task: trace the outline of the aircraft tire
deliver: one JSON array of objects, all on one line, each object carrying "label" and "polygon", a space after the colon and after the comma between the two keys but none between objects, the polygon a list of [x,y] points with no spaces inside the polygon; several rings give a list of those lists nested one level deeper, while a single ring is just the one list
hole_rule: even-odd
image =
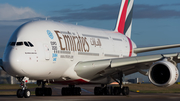
[{"label": "aircraft tire", "polygon": [[35,95],[38,96],[43,96],[43,89],[41,88],[36,88],[35,91]]},{"label": "aircraft tire", "polygon": [[113,91],[114,95],[120,95],[121,91],[121,88],[119,87],[114,87]]},{"label": "aircraft tire", "polygon": [[26,98],[30,98],[31,94],[30,90],[29,89],[25,89],[24,92],[24,97]]},{"label": "aircraft tire", "polygon": [[129,87],[123,87],[122,90],[122,94],[125,96],[129,95]]},{"label": "aircraft tire", "polygon": [[44,91],[44,96],[52,96],[52,89],[50,88],[45,88]]},{"label": "aircraft tire", "polygon": [[103,95],[103,92],[101,87],[95,87],[94,90],[94,95]]},{"label": "aircraft tire", "polygon": [[23,90],[22,89],[18,89],[17,92],[17,94],[16,94],[18,98],[23,98],[23,92],[22,94]]},{"label": "aircraft tire", "polygon": [[68,94],[68,89],[65,87],[63,87],[61,91],[62,96],[67,96]]},{"label": "aircraft tire", "polygon": [[81,88],[79,87],[69,88],[71,87],[63,87],[61,91],[62,96],[76,95],[81,95]]},{"label": "aircraft tire", "polygon": [[109,89],[109,95],[113,95],[113,88],[112,85]]},{"label": "aircraft tire", "polygon": [[74,94],[72,95],[81,95],[81,88],[79,87],[75,87],[74,90]]},{"label": "aircraft tire", "polygon": [[105,96],[106,95],[113,95],[113,88],[114,87],[111,86],[107,87],[103,90]]}]

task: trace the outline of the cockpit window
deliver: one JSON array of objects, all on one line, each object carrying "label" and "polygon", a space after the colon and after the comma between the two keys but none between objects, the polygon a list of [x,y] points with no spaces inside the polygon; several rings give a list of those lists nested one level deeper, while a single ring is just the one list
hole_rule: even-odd
[{"label": "cockpit window", "polygon": [[24,42],[25,46],[28,46],[29,48],[29,44],[26,42]]},{"label": "cockpit window", "polygon": [[15,46],[16,42],[10,42],[10,46]]},{"label": "cockpit window", "polygon": [[30,42],[28,40],[29,45],[32,47],[34,47],[34,45]]},{"label": "cockpit window", "polygon": [[16,45],[19,46],[23,45],[23,42],[17,42]]},{"label": "cockpit window", "polygon": [[28,47],[34,47],[34,46],[31,42],[27,41],[23,41],[25,42],[10,42],[9,45],[12,46],[20,46],[24,45]]}]

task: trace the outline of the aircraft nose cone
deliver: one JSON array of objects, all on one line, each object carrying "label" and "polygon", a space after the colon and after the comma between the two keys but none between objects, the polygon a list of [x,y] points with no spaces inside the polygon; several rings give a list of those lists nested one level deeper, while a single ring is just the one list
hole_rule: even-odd
[{"label": "aircraft nose cone", "polygon": [[4,54],[3,59],[3,64],[5,71],[9,74],[13,76],[23,76],[24,74],[24,73],[21,68],[21,63],[22,65],[21,61],[22,60],[20,55],[19,57],[18,51],[15,49],[10,49],[9,51]]}]

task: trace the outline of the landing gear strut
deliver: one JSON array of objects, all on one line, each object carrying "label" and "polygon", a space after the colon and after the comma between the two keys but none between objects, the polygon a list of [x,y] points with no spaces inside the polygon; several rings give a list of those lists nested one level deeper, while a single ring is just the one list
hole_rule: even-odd
[{"label": "landing gear strut", "polygon": [[46,88],[45,85],[47,82],[46,81],[42,81],[38,80],[37,83],[39,87],[41,84],[42,88],[36,88],[35,91],[35,95],[38,96],[44,96],[42,95],[47,96],[51,96],[52,94],[52,89],[50,88]]},{"label": "landing gear strut", "polygon": [[27,89],[26,83],[28,82],[29,78],[25,77],[21,77],[23,78],[17,78],[20,83],[21,81],[20,86],[22,89],[18,89],[17,92],[17,97],[20,98],[24,98],[22,97],[29,98],[31,95],[31,93],[29,89]]},{"label": "landing gear strut", "polygon": [[[123,79],[123,73],[121,72],[117,74],[119,75],[119,81],[115,80],[115,81],[119,83],[119,87],[114,88],[117,90],[114,91],[114,95],[120,95],[122,92],[122,95],[126,96],[129,95],[129,87],[126,87],[122,85],[123,81],[122,77]],[[118,92],[118,93],[117,94],[117,92]]]},{"label": "landing gear strut", "polygon": [[122,83],[123,79],[122,81],[123,73],[121,72],[117,75],[119,76],[119,80],[116,80],[116,79],[112,77],[112,79],[113,79],[117,82],[119,83],[119,87],[111,87],[113,86],[108,87],[107,85],[101,84],[101,87],[95,87],[94,90],[94,95],[120,95],[122,92],[122,95],[126,96],[129,95],[129,87],[123,87]]},{"label": "landing gear strut", "polygon": [[79,87],[75,87],[75,85],[69,85],[69,87],[63,87],[61,91],[61,93],[63,96],[76,95],[81,95],[81,88]]}]

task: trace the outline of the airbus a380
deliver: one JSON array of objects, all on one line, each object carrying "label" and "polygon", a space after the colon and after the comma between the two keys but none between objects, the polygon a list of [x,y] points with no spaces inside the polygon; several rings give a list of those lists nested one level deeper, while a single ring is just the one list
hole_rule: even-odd
[{"label": "airbus a380", "polygon": [[[177,80],[179,76],[177,65],[180,61],[180,53],[166,54],[153,55],[145,56],[137,56],[138,53],[171,48],[180,47],[180,44],[173,45],[159,46],[153,47],[137,48],[135,43],[131,39],[132,14],[133,10],[133,4],[134,0],[122,0],[118,18],[115,30],[113,31],[91,28],[75,25],[66,24],[64,23],[45,20],[43,21],[34,21],[28,22],[22,25],[16,29],[9,40],[7,45],[2,59],[1,60],[1,66],[4,71],[18,79],[22,88],[17,90],[17,98],[29,98],[31,94],[30,90],[26,88],[26,83],[30,80],[37,80],[37,84],[43,86],[35,89],[35,96],[51,96],[52,92],[51,88],[46,88],[45,85],[47,82],[53,83],[70,85],[67,87],[63,87],[61,91],[61,95],[81,95],[81,87],[75,87],[76,84],[100,84],[101,86],[94,88],[94,94],[97,95],[121,95],[119,94],[128,95],[129,93],[129,88],[122,85],[122,78],[127,75],[138,72],[147,76],[148,76],[150,81],[156,86],[165,87],[173,85]],[[106,85],[115,81],[119,83],[119,87],[109,87]],[[143,69],[149,69],[148,72],[144,72]]]}]

